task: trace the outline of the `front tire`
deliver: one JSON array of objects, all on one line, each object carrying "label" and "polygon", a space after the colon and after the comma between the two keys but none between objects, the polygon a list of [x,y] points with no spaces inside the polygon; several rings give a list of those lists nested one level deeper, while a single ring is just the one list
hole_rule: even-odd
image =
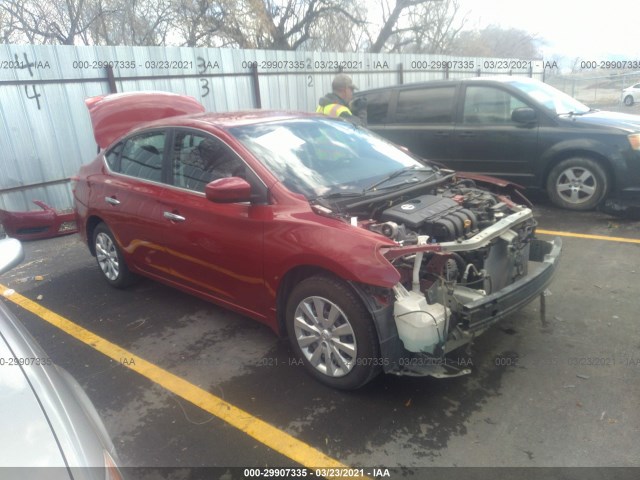
[{"label": "front tire", "polygon": [[294,288],[289,297],[286,308],[286,326],[290,342],[295,353],[301,359],[308,372],[319,381],[333,388],[349,390],[356,389],[367,383],[380,373],[382,362],[379,353],[379,343],[375,327],[371,315],[355,292],[345,283],[335,278],[323,274],[305,279]]},{"label": "front tire", "polygon": [[548,175],[546,188],[550,199],[556,206],[570,210],[583,211],[590,210],[596,207],[608,192],[608,180],[604,169],[595,161],[589,158],[573,157],[562,161],[555,166]]},{"label": "front tire", "polygon": [[116,242],[113,234],[108,227],[104,223],[100,223],[95,229],[93,233],[93,245],[95,250],[97,263],[106,281],[112,286],[118,288],[124,288],[132,284],[136,278],[129,270],[122,254]]},{"label": "front tire", "polygon": [[624,98],[624,104],[627,106],[633,106],[634,102],[634,100],[633,96],[629,95]]}]

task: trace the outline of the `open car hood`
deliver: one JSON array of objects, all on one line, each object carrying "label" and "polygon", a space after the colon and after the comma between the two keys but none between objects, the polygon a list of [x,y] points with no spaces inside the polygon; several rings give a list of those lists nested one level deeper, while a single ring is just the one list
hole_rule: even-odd
[{"label": "open car hood", "polygon": [[91,97],[84,100],[89,111],[96,141],[100,148],[104,149],[117,139],[139,125],[152,121],[179,115],[201,113],[206,110],[195,98],[166,92],[131,92]]}]

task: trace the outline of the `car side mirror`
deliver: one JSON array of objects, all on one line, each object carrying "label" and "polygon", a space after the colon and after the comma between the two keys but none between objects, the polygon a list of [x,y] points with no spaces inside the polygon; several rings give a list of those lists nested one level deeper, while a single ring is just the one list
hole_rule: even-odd
[{"label": "car side mirror", "polygon": [[535,110],[529,107],[523,107],[513,110],[511,117],[514,122],[524,124],[531,124],[537,122],[537,115]]},{"label": "car side mirror", "polygon": [[24,251],[21,243],[19,240],[11,238],[7,238],[0,240],[0,274],[7,272],[19,264],[24,258]]},{"label": "car side mirror", "polygon": [[213,202],[220,203],[228,203],[247,202],[251,201],[251,186],[247,181],[239,177],[227,177],[215,180],[206,185],[205,190],[205,194],[207,199]]}]

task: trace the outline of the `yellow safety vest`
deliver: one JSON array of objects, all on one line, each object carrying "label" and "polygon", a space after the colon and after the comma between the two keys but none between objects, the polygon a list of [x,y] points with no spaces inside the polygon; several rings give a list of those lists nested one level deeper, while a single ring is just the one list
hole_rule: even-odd
[{"label": "yellow safety vest", "polygon": [[349,108],[343,105],[337,103],[333,103],[325,106],[318,106],[315,113],[321,113],[325,115],[336,117],[341,116],[345,112],[352,116],[352,113]]}]

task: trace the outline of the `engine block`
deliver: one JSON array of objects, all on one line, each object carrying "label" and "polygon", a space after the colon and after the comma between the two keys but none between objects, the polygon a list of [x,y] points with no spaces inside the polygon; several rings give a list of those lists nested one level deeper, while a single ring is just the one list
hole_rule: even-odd
[{"label": "engine block", "polygon": [[477,217],[472,211],[466,209],[450,198],[428,195],[423,195],[386,209],[381,215],[382,221],[392,221],[405,226],[422,234],[428,235],[437,242],[452,241],[467,236],[477,230]]}]

